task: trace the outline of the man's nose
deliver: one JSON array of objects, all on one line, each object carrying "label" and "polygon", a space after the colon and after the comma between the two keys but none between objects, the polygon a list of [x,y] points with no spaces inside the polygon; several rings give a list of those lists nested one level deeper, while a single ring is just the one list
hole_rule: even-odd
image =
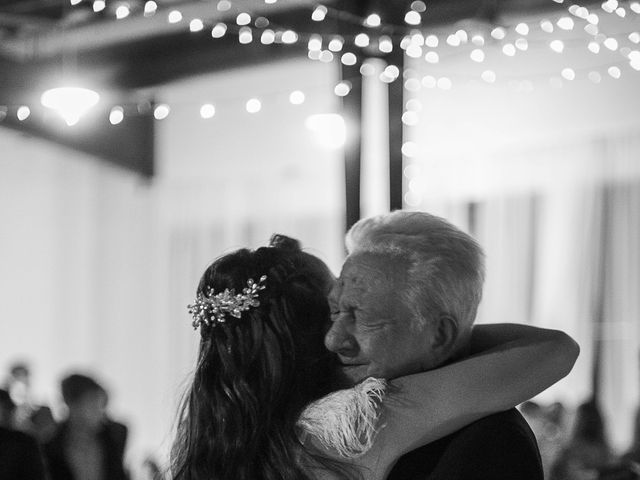
[{"label": "man's nose", "polygon": [[328,350],[343,356],[348,356],[352,357],[357,355],[358,351],[358,346],[356,341],[349,329],[344,320],[338,317],[332,324],[325,337],[325,345]]}]

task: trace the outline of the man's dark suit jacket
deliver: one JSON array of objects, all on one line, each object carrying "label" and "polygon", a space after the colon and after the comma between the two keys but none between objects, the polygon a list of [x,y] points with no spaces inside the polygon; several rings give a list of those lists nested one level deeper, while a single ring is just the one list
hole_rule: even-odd
[{"label": "man's dark suit jacket", "polygon": [[400,458],[386,480],[543,480],[543,471],[539,452],[535,436],[521,414],[515,408],[507,411],[488,416],[448,436],[412,451]]},{"label": "man's dark suit jacket", "polygon": [[[112,421],[107,421],[98,435],[104,454],[104,463],[102,467],[104,478],[108,480],[128,480],[128,475],[123,465],[123,460],[128,431],[125,425]],[[44,447],[45,455],[51,480],[83,480],[75,479],[65,457],[65,448],[69,427],[67,423],[63,423],[54,436]]]},{"label": "man's dark suit jacket", "polygon": [[5,480],[43,480],[46,478],[44,464],[40,449],[35,439],[24,433],[0,427],[0,479]]}]

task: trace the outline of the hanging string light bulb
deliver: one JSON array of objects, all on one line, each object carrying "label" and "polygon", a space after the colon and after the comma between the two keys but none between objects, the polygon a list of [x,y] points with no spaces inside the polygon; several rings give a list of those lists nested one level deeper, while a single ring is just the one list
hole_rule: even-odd
[{"label": "hanging string light bulb", "polygon": [[314,10],[311,17],[313,21],[319,22],[324,20],[326,16],[328,11],[327,9],[328,8],[323,5],[318,5]]},{"label": "hanging string light bulb", "polygon": [[78,123],[81,117],[97,104],[100,98],[98,93],[87,88],[66,86],[68,87],[59,87],[50,89],[44,92],[41,97],[41,101],[42,105],[57,112],[70,127]]},{"label": "hanging string light bulb", "polygon": [[372,14],[368,15],[364,22],[364,25],[368,27],[375,28],[380,26],[381,24],[381,18],[379,14],[375,13],[370,13]]},{"label": "hanging string light bulb", "polygon": [[145,3],[144,8],[144,16],[147,17],[154,15],[156,12],[158,7],[156,2],[152,0],[150,0]]}]

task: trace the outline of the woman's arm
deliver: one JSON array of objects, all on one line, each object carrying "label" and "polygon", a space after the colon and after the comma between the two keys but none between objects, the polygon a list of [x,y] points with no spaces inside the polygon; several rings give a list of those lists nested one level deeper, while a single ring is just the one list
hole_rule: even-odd
[{"label": "woman's arm", "polygon": [[546,389],[569,373],[579,353],[579,346],[564,332],[513,324],[495,324],[474,327],[471,343],[472,356],[437,369],[396,379],[391,382],[391,391],[384,400],[383,426],[371,452],[371,458],[382,455],[390,461],[409,451],[443,437],[484,416],[513,407]]}]

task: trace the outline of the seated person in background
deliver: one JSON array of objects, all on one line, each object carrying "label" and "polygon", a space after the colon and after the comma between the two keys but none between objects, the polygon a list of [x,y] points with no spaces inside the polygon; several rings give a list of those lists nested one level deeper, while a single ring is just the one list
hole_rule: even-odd
[{"label": "seated person in background", "polygon": [[106,414],[108,399],[107,391],[92,378],[84,375],[72,374],[63,379],[61,383],[62,396],[68,408],[68,417],[60,426],[50,442],[45,445],[45,453],[52,480],[126,480],[128,476],[123,465],[123,459],[127,436],[127,427],[109,419]]},{"label": "seated person in background", "polygon": [[551,472],[551,480],[580,480],[598,478],[598,472],[612,465],[615,459],[606,438],[604,421],[597,402],[595,398],[591,398],[577,408],[572,435],[558,456]]},{"label": "seated person in background", "polygon": [[15,406],[8,392],[0,389],[0,479],[13,480],[45,480],[45,474],[44,465],[39,446],[35,439],[24,433],[13,429],[13,415]]}]

